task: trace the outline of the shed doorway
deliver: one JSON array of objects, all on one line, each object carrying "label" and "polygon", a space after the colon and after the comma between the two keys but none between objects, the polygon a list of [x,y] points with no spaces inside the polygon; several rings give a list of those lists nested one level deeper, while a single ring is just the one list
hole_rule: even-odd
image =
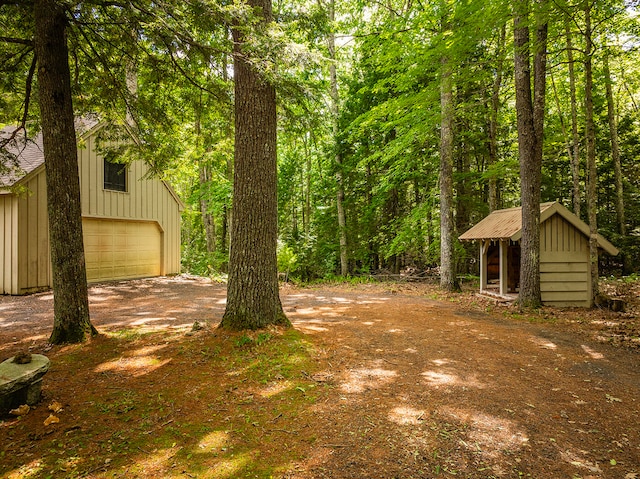
[{"label": "shed doorway", "polygon": [[511,241],[486,241],[483,246],[481,266],[481,290],[489,293],[503,295],[517,295],[519,291],[519,284],[521,252],[520,243]]}]

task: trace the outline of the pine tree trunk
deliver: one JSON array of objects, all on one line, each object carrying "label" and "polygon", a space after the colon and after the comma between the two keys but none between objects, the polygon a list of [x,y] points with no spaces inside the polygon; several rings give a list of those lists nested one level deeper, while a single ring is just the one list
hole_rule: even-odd
[{"label": "pine tree trunk", "polygon": [[543,128],[546,64],[546,24],[538,22],[538,28],[536,32],[536,48],[534,58],[534,97],[532,97],[531,82],[529,19],[529,1],[519,0],[514,4],[514,63],[519,157],[520,161],[522,225],[520,283],[519,300],[522,307],[537,307],[541,305],[540,277],[540,198]]},{"label": "pine tree trunk", "polygon": [[618,232],[622,235],[626,235],[626,230],[624,206],[624,198],[623,179],[620,153],[618,136],[618,132],[613,94],[611,73],[610,72],[608,51],[605,51],[604,60],[604,70],[606,91],[608,119],[610,135],[612,159],[614,166],[616,194],[616,208],[618,228]]},{"label": "pine tree trunk", "polygon": [[587,211],[590,230],[590,260],[591,282],[591,303],[593,304],[598,294],[599,267],[598,262],[597,221],[597,177],[595,131],[593,104],[593,89],[592,56],[593,50],[590,3],[586,0],[584,9],[585,17],[585,53],[584,57],[585,79],[585,119],[587,166],[588,180],[587,187]]},{"label": "pine tree trunk", "polygon": [[[331,30],[327,39],[330,63],[330,80],[331,106],[333,126],[333,134],[336,145],[335,159],[337,171],[336,174],[336,180],[337,190],[336,194],[339,240],[341,276],[346,276],[349,274],[348,261],[348,246],[347,237],[346,216],[344,208],[344,200],[345,196],[344,187],[344,181],[342,167],[342,158],[338,150],[337,140],[338,132],[339,98],[339,94],[337,80],[336,63],[335,34]],[[329,20],[332,24],[335,19],[335,0],[331,0],[328,7]]]},{"label": "pine tree trunk", "polygon": [[569,74],[571,105],[572,133],[572,152],[570,165],[572,177],[572,204],[575,216],[580,217],[581,212],[580,175],[580,142],[578,128],[577,103],[576,94],[576,86],[572,37],[570,25],[571,19],[567,13],[565,16],[565,28]]},{"label": "pine tree trunk", "polygon": [[[506,24],[503,23],[498,41],[496,71],[492,88],[489,128],[489,162],[488,167],[490,167],[498,162],[498,116],[500,104],[500,92],[502,85],[504,62],[506,51],[505,45],[506,35]],[[490,213],[498,208],[498,182],[496,177],[492,176],[489,180],[489,191],[488,198]]]},{"label": "pine tree trunk", "polygon": [[53,344],[82,342],[97,332],[90,322],[82,226],[76,138],[67,47],[65,32],[67,21],[63,6],[54,0],[36,0],[34,4],[35,32],[35,50],[38,61],[39,100],[41,116],[47,186],[47,194],[54,302],[54,325],[50,340]]},{"label": "pine tree trunk", "polygon": [[[291,326],[284,313],[279,296],[276,253],[277,243],[277,170],[276,139],[276,95],[274,86],[267,82],[246,58],[244,49],[245,31],[234,27],[235,126],[235,133],[233,219],[231,236],[229,274],[226,309],[220,326],[234,330],[258,329],[273,325]],[[266,22],[271,19],[271,0],[248,0],[248,4]]]},{"label": "pine tree trunk", "polygon": [[440,206],[441,228],[440,232],[441,252],[440,277],[440,287],[446,291],[458,291],[460,288],[457,280],[455,254],[454,235],[453,200],[453,144],[454,112],[453,98],[452,67],[449,59],[446,55],[441,58],[441,88],[440,92],[441,106],[440,167]]}]

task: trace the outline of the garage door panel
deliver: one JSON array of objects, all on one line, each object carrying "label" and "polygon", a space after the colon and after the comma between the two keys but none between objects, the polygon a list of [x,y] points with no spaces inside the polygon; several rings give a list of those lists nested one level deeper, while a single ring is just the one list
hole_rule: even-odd
[{"label": "garage door panel", "polygon": [[161,234],[160,230],[155,222],[117,221],[84,218],[83,223],[88,281],[96,281],[156,276],[161,273]]}]

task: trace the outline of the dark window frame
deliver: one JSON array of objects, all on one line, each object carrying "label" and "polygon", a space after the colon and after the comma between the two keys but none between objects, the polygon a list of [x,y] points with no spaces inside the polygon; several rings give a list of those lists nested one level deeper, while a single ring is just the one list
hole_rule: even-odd
[{"label": "dark window frame", "polygon": [[103,186],[105,190],[123,192],[127,192],[127,168],[125,164],[117,163],[110,161],[108,157],[105,157],[103,162],[104,166],[104,179]]}]

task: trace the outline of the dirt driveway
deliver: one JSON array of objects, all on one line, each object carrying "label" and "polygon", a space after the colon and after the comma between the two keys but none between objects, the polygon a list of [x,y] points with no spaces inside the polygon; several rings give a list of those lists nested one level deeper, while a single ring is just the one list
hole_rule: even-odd
[{"label": "dirt driveway", "polygon": [[[325,387],[313,407],[279,430],[289,443],[305,443],[298,457],[281,470],[281,478],[420,478],[443,477],[487,478],[496,477],[640,479],[640,357],[638,351],[599,342],[562,323],[550,321],[531,322],[499,311],[489,313],[454,302],[428,299],[424,292],[386,286],[366,286],[300,289],[287,287],[282,290],[283,307],[295,326],[315,347],[317,368],[313,380]],[[94,325],[103,332],[134,328],[140,331],[169,330],[187,332],[195,320],[215,325],[224,311],[225,287],[199,278],[178,277],[136,281],[91,287],[91,309]],[[50,330],[52,300],[49,293],[20,298],[2,298],[0,305],[0,360],[27,346],[36,352],[44,347]],[[7,477],[42,477],[17,473],[28,461],[15,455],[29,456],[26,434],[19,433],[19,424],[4,422],[0,428],[12,428],[12,442],[0,451],[0,475],[5,471]],[[186,471],[177,472],[167,466],[144,477],[206,477]],[[106,468],[103,476],[87,472],[77,477],[126,477]],[[243,471],[211,477],[258,477]]]}]

